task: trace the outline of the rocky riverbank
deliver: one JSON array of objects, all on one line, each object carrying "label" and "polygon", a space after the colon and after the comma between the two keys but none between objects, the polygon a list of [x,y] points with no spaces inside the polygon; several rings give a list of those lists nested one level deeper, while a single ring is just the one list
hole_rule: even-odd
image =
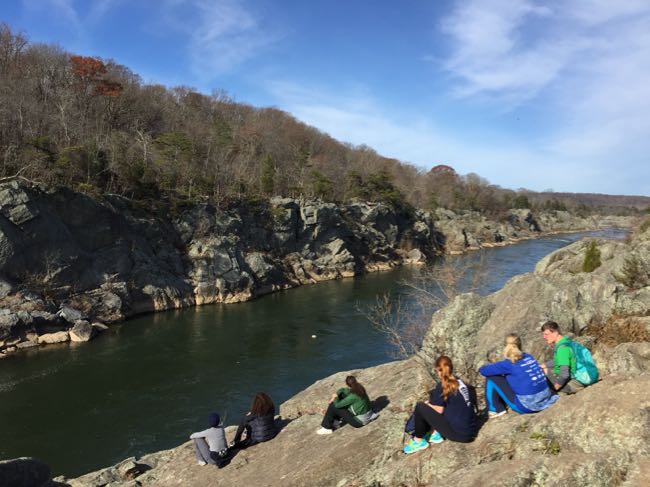
[{"label": "rocky riverbank", "polygon": [[[650,472],[650,242],[650,228],[626,242],[595,240],[603,263],[591,273],[580,272],[589,239],[585,239],[550,254],[538,263],[534,272],[514,277],[499,292],[483,297],[473,294],[461,295],[434,315],[420,353],[408,359],[361,370],[339,373],[319,381],[280,406],[283,428],[276,439],[239,453],[225,469],[196,466],[190,443],[135,459],[75,479],[57,478],[58,485],[85,486],[185,485],[354,486],[470,485],[533,486],[645,486]],[[493,351],[501,349],[504,334],[514,332],[522,336],[526,350],[541,358],[549,352],[539,333],[539,321],[553,319],[592,348],[601,373],[601,381],[572,396],[563,396],[555,406],[535,415],[510,414],[484,423],[475,442],[466,445],[448,441],[408,457],[400,453],[404,423],[415,402],[431,387],[430,364],[443,351],[453,357],[459,373],[465,380],[479,384],[475,371]],[[315,436],[328,397],[349,372],[355,373],[369,391],[381,416],[362,429],[344,428],[330,436]]]},{"label": "rocky riverbank", "polygon": [[246,201],[224,209],[198,204],[180,208],[167,204],[149,208],[114,194],[94,198],[65,188],[48,188],[16,180],[0,184],[0,358],[21,349],[52,343],[89,340],[109,324],[140,313],[212,303],[233,303],[294,286],[386,269],[406,263],[423,262],[441,252],[457,253],[481,247],[512,243],[550,233],[595,229],[607,226],[630,226],[630,218],[580,218],[565,212],[535,215],[528,210],[513,210],[500,222],[490,222],[477,213],[457,214],[440,208],[434,214],[418,210],[404,214],[384,204],[362,202],[340,205],[311,201],[275,198],[270,203]]}]

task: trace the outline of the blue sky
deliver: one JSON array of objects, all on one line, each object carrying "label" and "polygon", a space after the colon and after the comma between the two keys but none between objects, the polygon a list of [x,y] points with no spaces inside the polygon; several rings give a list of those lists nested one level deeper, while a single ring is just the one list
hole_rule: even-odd
[{"label": "blue sky", "polygon": [[192,86],[206,93],[221,89],[237,100],[259,106],[275,106],[345,142],[368,145],[382,154],[426,168],[445,162],[461,173],[475,172],[503,188],[650,195],[650,3],[646,0],[572,0],[568,1],[498,0],[433,1],[337,0],[2,0],[0,18],[35,42],[54,42],[73,52],[114,59],[142,76],[145,82]]}]

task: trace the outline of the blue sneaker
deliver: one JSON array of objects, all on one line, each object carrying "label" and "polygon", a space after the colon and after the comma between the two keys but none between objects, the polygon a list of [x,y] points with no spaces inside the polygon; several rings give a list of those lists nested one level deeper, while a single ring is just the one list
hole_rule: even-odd
[{"label": "blue sneaker", "polygon": [[406,454],[411,454],[421,450],[423,450],[429,447],[429,442],[424,439],[417,441],[415,439],[411,439],[408,444],[404,447],[403,452]]},{"label": "blue sneaker", "polygon": [[429,439],[428,440],[429,443],[434,444],[438,444],[443,442],[444,440],[443,436],[437,431],[432,435],[431,435]]}]

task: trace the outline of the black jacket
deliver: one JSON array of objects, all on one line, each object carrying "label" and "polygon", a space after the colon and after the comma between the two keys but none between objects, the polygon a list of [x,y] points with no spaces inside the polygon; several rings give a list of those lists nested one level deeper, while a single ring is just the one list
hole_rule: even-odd
[{"label": "black jacket", "polygon": [[275,415],[273,410],[269,415],[261,416],[255,415],[250,413],[243,417],[236,432],[235,439],[236,442],[240,441],[242,435],[245,429],[248,430],[250,427],[250,436],[247,441],[254,443],[257,443],[267,441],[273,438],[277,433],[274,417]]}]

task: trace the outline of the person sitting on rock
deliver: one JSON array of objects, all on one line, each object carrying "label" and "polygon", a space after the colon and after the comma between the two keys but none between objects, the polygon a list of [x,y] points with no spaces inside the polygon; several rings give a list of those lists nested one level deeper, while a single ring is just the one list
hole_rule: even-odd
[{"label": "person sitting on rock", "polygon": [[426,402],[420,402],[416,405],[414,413],[415,428],[413,437],[403,449],[404,453],[409,454],[428,448],[429,443],[440,443],[446,439],[453,441],[467,443],[473,441],[477,433],[477,423],[473,398],[467,385],[460,379],[453,375],[453,365],[451,359],[446,356],[440,356],[435,363],[435,369],[440,381],[430,393],[430,399]]},{"label": "person sitting on rock", "polygon": [[558,323],[551,321],[547,321],[541,326],[542,335],[547,344],[554,347],[554,355],[552,360],[542,364],[542,368],[552,388],[556,391],[561,391],[567,394],[573,394],[584,388],[584,385],[571,377],[574,372],[576,367],[576,358],[570,343],[569,338],[562,335]]},{"label": "person sitting on rock", "polygon": [[360,428],[372,420],[374,416],[368,396],[364,387],[357,381],[355,376],[350,375],[346,377],[345,382],[347,386],[338,390],[331,398],[320,428],[316,433],[320,435],[332,434],[334,427],[334,423],[338,422],[342,425],[349,424],[356,428]]},{"label": "person sitting on rock", "polygon": [[213,413],[209,415],[208,421],[209,429],[191,434],[190,439],[192,439],[198,465],[203,466],[207,464],[216,465],[220,468],[227,462],[227,447],[225,434],[219,414]]},{"label": "person sitting on rock", "polygon": [[486,379],[485,394],[489,417],[497,417],[507,413],[507,407],[518,413],[525,414],[537,412],[547,408],[557,401],[558,396],[551,391],[546,380],[545,373],[538,363],[531,355],[522,352],[520,338],[514,334],[509,334],[505,340],[505,347],[503,352],[504,360],[480,367],[479,371]]},{"label": "person sitting on rock", "polygon": [[[241,420],[231,446],[235,449],[243,449],[249,446],[272,439],[276,436],[277,432],[275,421],[275,406],[269,395],[263,392],[258,392],[253,399],[250,410]],[[242,436],[245,431],[246,435],[242,441]]]}]

